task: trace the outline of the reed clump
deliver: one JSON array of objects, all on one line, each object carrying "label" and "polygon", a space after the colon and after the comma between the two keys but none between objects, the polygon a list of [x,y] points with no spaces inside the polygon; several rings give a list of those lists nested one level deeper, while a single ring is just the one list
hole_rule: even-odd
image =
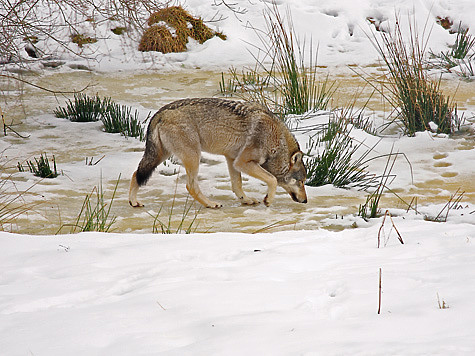
[{"label": "reed clump", "polygon": [[101,98],[97,95],[91,97],[85,94],[80,93],[74,95],[74,100],[69,100],[65,107],[59,107],[54,110],[55,117],[65,118],[75,122],[88,122],[101,120],[104,126],[104,130],[109,133],[119,133],[127,137],[134,137],[143,140],[145,135],[145,131],[139,118],[138,111],[132,112],[131,108],[125,105],[120,105],[112,101],[111,98]]},{"label": "reed clump", "polygon": [[355,160],[356,152],[363,146],[363,142],[355,143],[350,135],[352,127],[346,120],[339,119],[330,121],[316,137],[309,142],[308,157],[306,164],[307,168],[307,178],[306,185],[313,186],[321,186],[327,184],[331,184],[337,187],[358,187],[362,189],[367,189],[376,185],[377,176],[367,171],[367,163],[370,162],[366,158],[374,147],[368,148]]},{"label": "reed clump", "polygon": [[23,191],[21,191],[17,188],[13,179],[13,174],[8,173],[8,168],[11,162],[5,158],[3,150],[0,153],[0,231],[12,231],[17,218],[30,212],[39,204],[37,203],[28,202],[25,197],[28,192],[34,185]]},{"label": "reed clump", "polygon": [[279,12],[276,5],[265,13],[266,29],[262,31],[255,29],[262,45],[257,46],[256,63],[253,68],[248,68],[240,74],[232,67],[229,72],[231,77],[227,82],[222,76],[220,88],[222,94],[226,96],[236,96],[248,101],[259,102],[275,113],[282,117],[289,114],[303,114],[310,111],[326,109],[334,90],[334,83],[329,80],[328,76],[323,79],[319,78],[316,64],[317,52],[313,49],[312,44],[299,39],[294,27],[290,11],[288,11],[285,19]]},{"label": "reed clump", "polygon": [[[53,154],[52,163],[52,168],[46,154],[41,154],[39,158],[34,157],[34,162],[30,160],[26,160],[26,164],[30,172],[34,174],[35,176],[43,178],[55,178],[59,175],[57,169],[55,157]],[[24,172],[25,168],[21,162],[18,162],[17,167],[20,172]]]},{"label": "reed clump", "polygon": [[440,133],[450,133],[455,130],[457,118],[456,106],[451,97],[445,95],[441,92],[440,81],[429,76],[426,65],[426,44],[427,40],[421,39],[418,33],[416,24],[409,21],[409,39],[404,38],[399,20],[396,16],[396,25],[394,31],[374,33],[371,39],[381,58],[387,70],[384,79],[375,79],[369,82],[391,105],[394,109],[395,115],[394,121],[402,125],[406,134],[412,137],[416,132],[428,130]]}]

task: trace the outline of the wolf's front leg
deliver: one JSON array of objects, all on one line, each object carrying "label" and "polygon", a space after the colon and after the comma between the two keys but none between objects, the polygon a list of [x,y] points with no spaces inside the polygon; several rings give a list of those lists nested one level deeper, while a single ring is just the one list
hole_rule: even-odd
[{"label": "wolf's front leg", "polygon": [[265,182],[268,186],[268,190],[263,202],[266,206],[270,206],[274,199],[276,191],[277,185],[277,179],[270,173],[260,166],[257,162],[253,161],[244,161],[241,156],[236,159],[234,163],[234,167],[238,170],[260,180]]},{"label": "wolf's front leg", "polygon": [[241,173],[234,168],[234,159],[226,157],[229,172],[231,180],[232,190],[241,202],[242,204],[249,205],[255,205],[260,203],[257,199],[248,197],[244,192],[242,188],[242,180]]}]

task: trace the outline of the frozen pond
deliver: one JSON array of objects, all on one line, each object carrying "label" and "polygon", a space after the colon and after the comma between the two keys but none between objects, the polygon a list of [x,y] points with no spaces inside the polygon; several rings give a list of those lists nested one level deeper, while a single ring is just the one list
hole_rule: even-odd
[{"label": "frozen pond", "polygon": [[[144,208],[133,208],[128,205],[128,186],[130,177],[141,157],[144,143],[137,140],[102,132],[101,123],[74,123],[54,117],[53,109],[64,104],[70,95],[55,95],[27,85],[19,92],[15,83],[3,81],[1,89],[5,100],[1,103],[6,122],[15,122],[14,130],[27,138],[20,138],[9,130],[2,140],[3,159],[7,161],[8,171],[15,183],[11,191],[30,189],[24,199],[41,203],[12,226],[13,231],[30,234],[45,234],[56,233],[61,225],[74,223],[86,195],[96,186],[102,185],[106,202],[110,199],[119,175],[120,179],[111,214],[118,216],[112,231],[121,232],[151,232],[154,222],[154,218],[161,209],[159,219],[166,224],[173,205],[171,227],[174,232],[190,202],[187,197],[184,172],[168,166],[160,167],[139,194],[139,200],[145,204]],[[363,224],[362,219],[356,217],[359,205],[365,201],[367,193],[354,190],[339,189],[328,186],[308,189],[309,203],[295,204],[283,190],[279,190],[273,205],[267,209],[263,204],[253,207],[241,206],[232,192],[224,158],[204,154],[200,168],[200,185],[205,193],[224,205],[220,210],[199,209],[198,204],[192,205],[185,220],[185,229],[197,213],[195,225],[197,232],[217,231],[246,232],[325,228],[337,230]],[[37,76],[28,75],[24,78],[43,87],[64,91],[86,89],[86,93],[110,97],[117,103],[126,104],[139,111],[142,120],[168,102],[185,97],[217,96],[221,73],[203,71],[170,73],[149,72],[104,74],[78,71],[71,73],[60,73]],[[410,161],[414,175],[414,184],[399,183],[394,187],[395,191],[408,202],[415,196],[419,206],[430,204],[444,204],[457,189],[465,192],[463,201],[475,202],[475,181],[472,168],[475,157],[474,139],[467,134],[448,139],[431,139],[417,152],[405,151],[402,142],[398,150],[405,153]],[[38,157],[45,152],[50,159],[54,153],[58,168],[64,174],[54,179],[40,179],[27,172],[20,174],[16,168],[17,163]],[[475,84],[453,81],[443,84],[450,91],[457,89],[457,100],[460,111],[475,108]],[[333,105],[339,105],[361,88],[362,80],[352,75],[339,75],[334,77],[339,86]],[[262,199],[266,189],[261,182],[244,177],[244,189],[251,196]],[[405,209],[404,205],[394,194],[386,194],[381,204],[381,209],[392,208]],[[369,105],[376,111],[390,110],[373,97]],[[360,101],[365,101],[371,90],[365,87]],[[410,168],[402,162],[398,165],[406,171]],[[66,225],[61,232],[67,232],[71,229]],[[354,214],[354,219],[341,219]],[[93,165],[86,165],[86,161],[92,161]]]}]

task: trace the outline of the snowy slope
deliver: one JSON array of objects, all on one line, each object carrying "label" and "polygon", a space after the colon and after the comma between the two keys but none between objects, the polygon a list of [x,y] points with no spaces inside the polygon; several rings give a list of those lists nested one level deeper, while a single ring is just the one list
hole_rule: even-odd
[{"label": "snowy slope", "polygon": [[[182,4],[191,14],[203,18],[212,28],[222,31],[227,37],[226,42],[216,37],[200,45],[192,40],[188,45],[188,51],[184,53],[174,53],[168,54],[140,52],[136,49],[142,31],[135,28],[128,29],[127,35],[115,35],[110,30],[120,24],[95,11],[92,22],[87,12],[83,18],[74,16],[74,31],[99,39],[96,43],[85,45],[81,48],[69,42],[72,29],[57,30],[51,37],[47,34],[40,35],[39,41],[35,46],[44,53],[53,54],[54,61],[61,60],[103,71],[145,69],[176,70],[182,68],[196,68],[218,70],[225,70],[231,66],[253,65],[255,60],[250,51],[256,54],[254,46],[262,47],[256,32],[267,30],[263,13],[272,7],[272,1],[259,0],[253,1],[244,0],[226,1],[227,7],[222,1],[208,0],[188,0]],[[428,46],[437,52],[454,43],[455,36],[436,24],[437,18],[450,18],[456,26],[460,24],[471,29],[475,29],[475,11],[472,0],[452,0],[439,1],[427,0],[404,0],[396,2],[388,0],[303,0],[299,1],[285,0],[277,0],[277,8],[284,17],[290,12],[296,32],[301,35],[301,41],[314,42],[314,48],[318,47],[318,60],[320,65],[335,66],[354,64],[362,66],[376,62],[377,55],[368,38],[377,28],[383,30],[393,28],[396,14],[401,20],[403,31],[410,30],[404,24],[409,19],[416,21],[418,33],[431,33]],[[47,56],[30,62],[33,68],[43,68],[42,64]],[[148,14],[142,11],[137,16],[145,28]],[[20,36],[16,44],[19,48],[26,46],[24,38]],[[36,17],[52,18],[48,12],[45,9],[43,14]],[[62,41],[60,45],[51,38],[53,36]],[[34,11],[42,13],[41,7],[37,7]],[[26,52],[22,52],[23,56],[30,61]]]}]

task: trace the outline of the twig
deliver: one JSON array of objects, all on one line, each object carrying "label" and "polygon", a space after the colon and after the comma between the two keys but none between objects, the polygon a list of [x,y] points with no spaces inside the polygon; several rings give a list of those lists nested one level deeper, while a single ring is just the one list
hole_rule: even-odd
[{"label": "twig", "polygon": [[[380,246],[380,239],[381,241],[380,235],[385,223],[386,217],[387,216],[389,216],[390,220],[391,220],[392,226],[396,232],[398,236],[398,239],[402,245],[404,242],[401,235],[396,227],[396,226],[389,211],[387,209],[384,215],[383,220],[378,232],[378,249]],[[388,241],[389,239],[389,235],[387,240]]]},{"label": "twig", "polygon": [[461,192],[458,197],[454,200],[460,189],[459,187],[454,194],[450,197],[448,201],[442,209],[435,218],[434,221],[440,221],[438,220],[444,210],[447,209],[447,211],[443,220],[439,220],[445,222],[447,221],[450,210],[457,206],[457,205],[461,200],[462,199],[465,192],[466,191]]},{"label": "twig", "polygon": [[259,233],[264,232],[273,228],[286,226],[294,224],[295,223],[291,222],[280,224],[286,219],[283,219],[267,225],[252,232],[252,234],[256,234]]},{"label": "twig", "polygon": [[379,268],[379,290],[378,307],[378,315],[380,314],[381,310],[382,291],[382,270],[383,269]]},{"label": "twig", "polygon": [[401,244],[404,244],[404,242],[401,235],[400,234],[398,230],[395,225],[391,215],[388,210],[387,212],[390,218],[392,225],[394,228],[398,236],[398,240],[399,240]]},{"label": "twig", "polygon": [[9,79],[13,79],[25,84],[27,84],[34,87],[38,89],[40,89],[53,94],[77,94],[77,93],[85,91],[89,86],[89,84],[87,85],[82,89],[78,91],[77,90],[73,91],[60,91],[51,89],[38,85],[26,80],[19,77],[4,74],[0,74],[0,77],[3,77]]},{"label": "twig", "polygon": [[105,159],[105,155],[104,154],[101,158],[94,163],[93,162],[94,157],[91,157],[89,160],[87,156],[86,158],[86,165],[90,166],[94,166],[98,164],[104,157]]}]

